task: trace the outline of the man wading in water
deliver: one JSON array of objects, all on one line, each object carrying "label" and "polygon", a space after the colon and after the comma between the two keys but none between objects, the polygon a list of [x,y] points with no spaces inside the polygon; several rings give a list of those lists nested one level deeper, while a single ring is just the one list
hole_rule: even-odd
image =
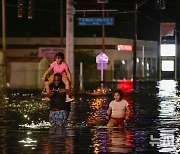
[{"label": "man wading in water", "polygon": [[54,78],[53,82],[50,86],[50,92],[45,94],[42,94],[42,97],[47,97],[47,95],[50,99],[50,106],[49,121],[51,126],[60,126],[64,127],[66,126],[69,113],[70,109],[70,102],[66,102],[66,94],[71,95],[71,96],[75,94],[75,91],[73,90],[69,90],[64,88],[64,85],[62,81],[62,76],[59,74],[54,74]]}]

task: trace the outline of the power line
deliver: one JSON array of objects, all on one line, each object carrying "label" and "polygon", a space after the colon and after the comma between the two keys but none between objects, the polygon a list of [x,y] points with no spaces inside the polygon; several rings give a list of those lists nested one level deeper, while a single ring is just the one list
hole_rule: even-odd
[{"label": "power line", "polygon": [[161,13],[152,7],[149,6],[149,8],[153,10],[153,11],[157,13],[162,17],[166,19],[171,22],[175,22],[173,20],[166,16]]},{"label": "power line", "polygon": [[138,13],[150,20],[156,23],[160,24],[161,23],[157,21],[146,15],[138,11],[137,10]]},{"label": "power line", "polygon": [[[98,10],[95,9],[91,10],[75,10],[76,13],[83,13],[94,14],[99,15],[97,14],[102,14],[102,12],[101,12],[102,10]],[[134,11],[121,11],[115,10],[111,9],[113,10],[104,10],[106,11],[110,14],[121,14],[134,13]],[[151,3],[146,4],[146,5],[155,12],[158,13],[161,17],[165,18],[170,21],[174,21],[172,19],[168,18],[169,17],[163,15],[158,11],[149,5]],[[46,12],[55,13],[59,14],[59,10],[55,11],[54,10],[42,9],[38,8],[34,8],[34,10],[39,11]],[[160,24],[160,22],[158,21],[153,19],[152,17],[148,16],[143,13],[139,11],[137,12],[146,18],[156,23]],[[18,6],[12,4],[6,3],[6,6],[18,8]],[[128,5],[133,3],[109,3],[112,4],[123,4]],[[45,0],[48,1],[59,2],[61,1],[49,0]],[[175,3],[165,3],[168,4],[172,4],[174,5],[178,3],[173,2]],[[78,3],[81,4],[90,4],[88,3]],[[26,9],[28,9],[28,7],[23,7]]]}]

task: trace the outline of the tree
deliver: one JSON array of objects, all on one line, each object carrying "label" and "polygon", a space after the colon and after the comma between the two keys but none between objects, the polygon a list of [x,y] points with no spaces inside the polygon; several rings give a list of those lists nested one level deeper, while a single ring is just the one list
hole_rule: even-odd
[{"label": "tree", "polygon": [[96,57],[95,50],[82,49],[78,49],[74,51],[76,52],[74,54],[75,60],[75,69],[79,68],[80,66],[80,62],[84,63],[83,64],[83,68],[86,69],[94,68],[96,65]]}]

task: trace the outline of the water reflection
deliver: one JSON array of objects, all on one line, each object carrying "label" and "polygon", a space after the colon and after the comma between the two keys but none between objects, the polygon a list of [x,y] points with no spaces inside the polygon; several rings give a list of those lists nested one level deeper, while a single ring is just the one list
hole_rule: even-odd
[{"label": "water reflection", "polygon": [[[180,148],[180,144],[179,140],[178,142],[179,138],[177,138],[176,133],[177,132],[180,130],[176,128],[169,128],[171,129],[165,128],[161,128],[157,130],[159,130],[159,138],[157,138],[157,141],[160,141],[156,143],[158,143],[157,146],[159,150],[157,151],[162,152],[166,152],[171,153],[179,149]],[[175,141],[176,139],[176,143]]]},{"label": "water reflection", "polygon": [[108,152],[125,153],[133,152],[132,151],[132,139],[131,130],[117,129],[116,130],[110,131],[109,130],[108,135],[109,139],[108,137],[109,142],[107,146]]},{"label": "water reflection", "polygon": [[88,117],[86,121],[89,124],[102,124],[103,122],[106,123],[106,121],[105,117],[106,111],[108,107],[107,97],[100,97],[98,98],[88,99],[87,102],[91,110],[90,111],[89,113],[88,111]]},{"label": "water reflection", "polygon": [[93,129],[91,130],[93,134],[92,142],[94,150],[94,153],[104,152],[121,153],[127,153],[132,152],[132,144],[131,142],[132,138],[131,131],[129,130],[117,128],[109,128],[111,129],[105,128],[96,128],[98,129]]},{"label": "water reflection", "polygon": [[149,137],[148,139],[149,131],[147,129],[143,128],[133,128],[132,130],[131,128],[132,136],[132,144],[133,152],[138,154],[139,153],[145,153],[150,149],[149,146]]},{"label": "water reflection", "polygon": [[161,101],[159,103],[159,107],[158,112],[159,110],[159,114],[158,118],[159,118],[158,122],[161,126],[163,125],[170,126],[175,125],[179,125],[180,121],[179,111],[177,109],[179,105],[178,100],[179,102],[179,99],[177,95],[178,90],[177,89],[177,81],[171,80],[163,80],[159,82],[157,87],[159,88],[159,93],[157,94],[159,98],[160,96]]},{"label": "water reflection", "polygon": [[37,141],[30,138],[26,138],[25,140],[18,141],[18,142],[23,144],[23,146],[27,147],[25,146],[32,147],[33,150],[35,147],[36,146],[38,145],[36,145]]},{"label": "water reflection", "polygon": [[157,83],[157,87],[159,90],[158,96],[161,97],[176,97],[177,89],[176,90],[177,84],[178,82],[174,80],[162,80]]},{"label": "water reflection", "polygon": [[47,138],[43,138],[44,142],[46,142],[45,146],[43,148],[43,152],[44,154],[55,153],[73,153],[74,146],[74,142],[72,137],[70,136],[74,136],[74,132],[71,130],[66,130],[66,128],[50,128],[49,133],[49,137]]},{"label": "water reflection", "polygon": [[117,83],[117,87],[121,89],[125,92],[125,99],[130,103],[132,111],[132,116],[125,129],[121,129],[117,128],[109,129],[106,126],[105,113],[112,96],[87,96],[85,95],[77,96],[76,101],[71,104],[71,110],[67,127],[63,129],[51,128],[48,121],[49,109],[49,104],[41,101],[35,92],[22,93],[17,91],[10,94],[7,100],[0,96],[0,144],[1,146],[0,153],[52,153],[123,153],[173,153],[178,154],[180,151],[180,132],[179,128],[180,118],[180,102],[179,93],[180,95],[179,84],[177,81],[169,80],[164,80],[157,82],[137,82],[137,89],[134,93],[130,81]]}]

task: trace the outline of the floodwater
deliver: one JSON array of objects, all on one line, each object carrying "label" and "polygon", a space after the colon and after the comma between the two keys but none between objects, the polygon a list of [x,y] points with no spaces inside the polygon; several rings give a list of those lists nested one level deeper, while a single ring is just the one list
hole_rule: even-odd
[{"label": "floodwater", "polygon": [[32,154],[44,154],[89,153],[147,153],[172,153],[176,154],[180,153],[180,87],[178,82],[173,80],[164,80],[156,82],[138,82],[135,92],[132,88],[132,82],[128,81],[121,82],[113,85],[114,88],[118,88],[123,90],[125,94],[124,98],[129,102],[132,112],[131,120],[127,122],[125,128],[106,128],[105,112],[112,97],[111,95],[102,96],[80,95],[76,95],[76,101],[71,104],[71,110],[67,126],[66,128],[50,128],[48,121],[49,108],[48,103],[42,102],[40,98],[40,91],[31,91],[15,90],[10,92],[8,98],[0,97],[0,153],[5,154]]}]

